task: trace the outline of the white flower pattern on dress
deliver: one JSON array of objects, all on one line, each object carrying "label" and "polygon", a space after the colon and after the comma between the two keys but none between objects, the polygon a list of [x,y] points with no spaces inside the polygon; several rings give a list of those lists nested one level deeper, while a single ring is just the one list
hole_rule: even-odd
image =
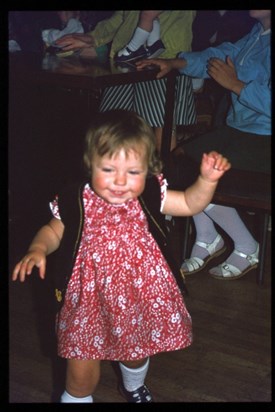
[{"label": "white flower pattern on dress", "polygon": [[[87,183],[83,192],[85,214],[83,232],[72,275],[68,284],[64,303],[57,320],[58,352],[61,357],[79,359],[129,360],[145,358],[159,352],[177,350],[190,345],[192,341],[192,330],[191,319],[173,275],[157,244],[149,231],[146,217],[137,199],[132,199],[121,205],[111,205],[95,194]],[[60,218],[58,208],[58,197],[50,204],[54,216]],[[167,183],[159,176],[162,198],[164,200]]]}]

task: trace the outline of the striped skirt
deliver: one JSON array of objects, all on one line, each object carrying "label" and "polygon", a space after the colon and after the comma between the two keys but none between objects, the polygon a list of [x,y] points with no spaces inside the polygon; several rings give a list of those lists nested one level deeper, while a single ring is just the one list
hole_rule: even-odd
[{"label": "striped skirt", "polygon": [[[134,111],[146,120],[151,127],[163,127],[164,123],[166,87],[166,78],[117,86],[108,87],[103,90],[99,109],[102,112],[114,109],[121,109]],[[194,98],[191,78],[180,74],[176,79],[174,114],[174,125],[189,125],[196,123],[196,114]]]}]

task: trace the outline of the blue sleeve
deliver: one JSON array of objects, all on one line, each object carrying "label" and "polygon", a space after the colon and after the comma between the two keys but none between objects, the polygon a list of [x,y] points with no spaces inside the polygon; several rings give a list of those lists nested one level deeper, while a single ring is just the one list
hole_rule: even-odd
[{"label": "blue sleeve", "polygon": [[254,80],[246,84],[246,85],[242,90],[238,99],[241,104],[255,111],[271,118],[271,80],[264,84],[256,80]]},{"label": "blue sleeve", "polygon": [[180,70],[180,74],[185,74],[194,77],[205,78],[209,78],[207,71],[207,63],[210,58],[218,58],[225,61],[227,56],[231,56],[230,57],[234,63],[235,57],[244,46],[250,34],[248,34],[241,39],[234,43],[229,42],[225,42],[218,46],[214,47],[210,47],[202,51],[198,52],[179,52],[178,57],[186,60],[187,64],[185,68]]}]

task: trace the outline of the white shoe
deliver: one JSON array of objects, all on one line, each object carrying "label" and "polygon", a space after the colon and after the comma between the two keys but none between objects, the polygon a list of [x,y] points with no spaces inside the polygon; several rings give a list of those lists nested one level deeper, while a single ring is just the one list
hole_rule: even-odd
[{"label": "white shoe", "polygon": [[195,244],[207,250],[209,254],[206,258],[202,259],[198,257],[192,257],[188,259],[185,259],[181,266],[181,271],[186,275],[196,273],[202,270],[207,264],[210,260],[222,254],[226,249],[222,237],[218,234],[214,241],[211,243],[207,243],[199,241],[196,241]]},{"label": "white shoe", "polygon": [[243,253],[236,250],[233,251],[235,254],[246,259],[248,261],[249,265],[242,271],[235,266],[226,262],[226,261],[216,267],[209,270],[211,276],[217,279],[228,280],[232,280],[237,279],[243,276],[258,266],[259,258],[258,260],[259,252],[259,244],[257,244],[256,250],[252,255],[247,255]]}]

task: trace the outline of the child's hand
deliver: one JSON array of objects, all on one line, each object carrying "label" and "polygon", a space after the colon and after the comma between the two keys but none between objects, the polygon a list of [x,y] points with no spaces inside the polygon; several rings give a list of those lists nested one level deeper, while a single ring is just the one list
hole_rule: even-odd
[{"label": "child's hand", "polygon": [[211,152],[207,154],[204,153],[202,159],[200,170],[201,175],[204,179],[212,182],[216,182],[218,180],[223,176],[224,172],[228,171],[231,167],[231,165],[229,161],[224,157],[220,154],[214,151]]},{"label": "child's hand", "polygon": [[12,274],[12,279],[13,281],[17,280],[19,274],[19,278],[21,282],[25,282],[26,275],[30,275],[34,266],[38,267],[39,269],[39,274],[41,279],[44,279],[45,275],[46,263],[46,254],[41,251],[34,251],[27,253],[22,259],[15,267]]}]

